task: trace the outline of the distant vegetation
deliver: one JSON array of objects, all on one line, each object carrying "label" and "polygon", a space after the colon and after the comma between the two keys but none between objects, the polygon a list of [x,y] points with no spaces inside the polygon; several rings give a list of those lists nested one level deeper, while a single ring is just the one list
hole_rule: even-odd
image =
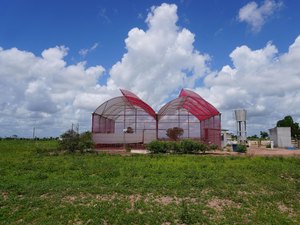
[{"label": "distant vegetation", "polygon": [[50,140],[57,140],[60,138],[58,137],[40,137],[42,138],[38,137],[32,138],[18,137],[17,135],[13,135],[9,137],[0,137],[0,140],[3,140],[1,139],[6,140],[41,140],[45,141]]}]

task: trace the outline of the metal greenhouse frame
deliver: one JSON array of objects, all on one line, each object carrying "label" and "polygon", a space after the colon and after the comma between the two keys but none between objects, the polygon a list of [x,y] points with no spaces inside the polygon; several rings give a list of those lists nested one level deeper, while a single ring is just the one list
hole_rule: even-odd
[{"label": "metal greenhouse frame", "polygon": [[116,97],[109,100],[100,105],[92,114],[92,129],[93,139],[98,146],[112,145],[137,144],[144,144],[156,139],[169,139],[166,135],[166,129],[174,127],[181,127],[184,131],[183,138],[191,138],[199,140],[206,143],[216,144],[221,147],[221,114],[217,109],[193,91],[182,89],[178,97],[164,105],[157,113],[146,103],[133,93],[127,90],[121,90],[122,96]]}]

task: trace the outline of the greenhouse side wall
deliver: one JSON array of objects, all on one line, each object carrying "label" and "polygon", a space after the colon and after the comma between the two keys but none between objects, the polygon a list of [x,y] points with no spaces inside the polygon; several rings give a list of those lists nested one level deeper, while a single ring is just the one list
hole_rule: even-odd
[{"label": "greenhouse side wall", "polygon": [[200,122],[201,136],[201,140],[206,143],[210,144],[214,144],[218,145],[219,148],[221,148],[221,115],[216,115],[218,116],[214,116],[206,120]]}]

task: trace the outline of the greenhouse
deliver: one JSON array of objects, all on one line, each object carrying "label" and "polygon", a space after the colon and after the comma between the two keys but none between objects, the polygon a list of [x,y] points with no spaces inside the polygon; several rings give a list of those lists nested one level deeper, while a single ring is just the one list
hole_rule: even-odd
[{"label": "greenhouse", "polygon": [[98,146],[117,146],[127,144],[143,144],[148,143],[153,140],[170,140],[165,131],[170,128],[179,127],[184,131],[181,138],[186,138],[193,139],[212,144],[221,145],[221,113],[213,106],[196,93],[190,90],[182,89],[178,97],[165,104],[157,113],[146,103],[136,95],[130,91],[120,89],[122,95],[111,99],[100,105],[92,114],[92,129],[93,139]]}]

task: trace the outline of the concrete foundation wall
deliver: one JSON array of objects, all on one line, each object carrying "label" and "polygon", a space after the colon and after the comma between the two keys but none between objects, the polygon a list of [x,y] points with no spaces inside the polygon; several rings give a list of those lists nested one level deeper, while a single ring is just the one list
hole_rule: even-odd
[{"label": "concrete foundation wall", "polygon": [[260,146],[267,147],[265,146],[270,145],[270,142],[272,141],[268,140],[260,140],[262,141],[256,140],[249,140],[248,142],[249,146]]},{"label": "concrete foundation wall", "polygon": [[289,127],[274,127],[276,128],[269,129],[270,137],[270,138],[274,143],[274,147],[280,147],[284,148],[293,146],[292,145],[291,140],[291,128]]},{"label": "concrete foundation wall", "polygon": [[120,133],[116,134],[110,133],[94,133],[93,136],[93,141],[97,144],[121,144],[125,143],[129,144],[134,143],[148,143],[156,139],[156,134],[154,130],[146,130],[142,133],[126,133],[124,134]]}]

